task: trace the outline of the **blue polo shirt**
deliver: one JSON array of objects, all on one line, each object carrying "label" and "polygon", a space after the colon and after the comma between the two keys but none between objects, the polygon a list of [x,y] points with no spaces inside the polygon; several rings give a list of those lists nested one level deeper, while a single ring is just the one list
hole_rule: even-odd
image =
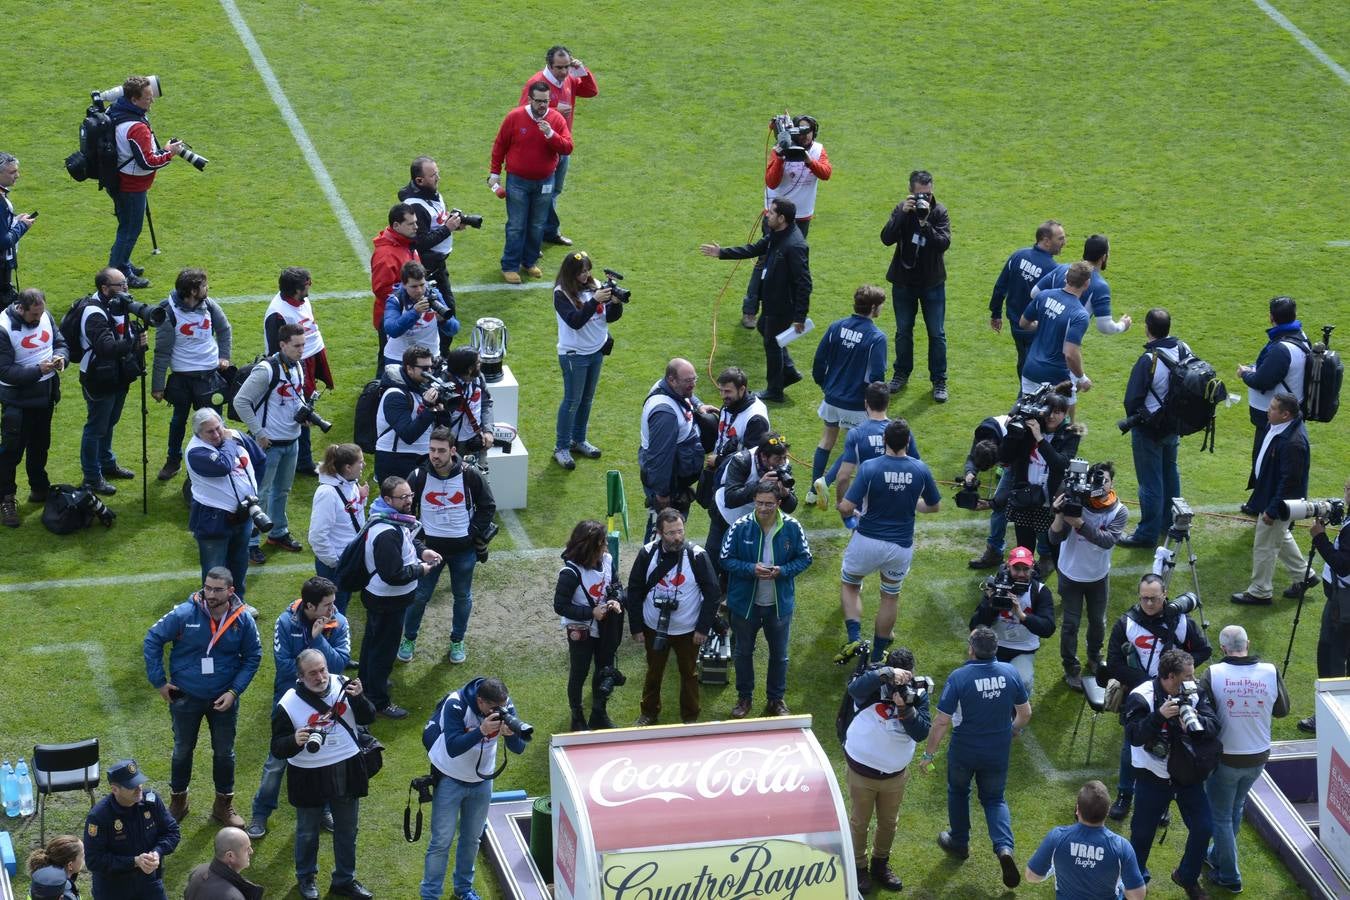
[{"label": "blue polo shirt", "polygon": [[1120,889],[1133,890],[1143,886],[1144,882],[1133,847],[1126,839],[1103,826],[1092,826],[1077,823],[1052,829],[1029,860],[1026,867],[1041,877],[1054,873],[1056,897],[1062,900],[1113,900],[1120,895]]},{"label": "blue polo shirt", "polygon": [[1022,316],[1039,323],[1027,355],[1022,376],[1030,381],[1054,384],[1067,380],[1070,376],[1062,347],[1066,342],[1080,346],[1090,320],[1087,312],[1075,296],[1062,288],[1041,292],[1028,306]]},{"label": "blue polo shirt", "polygon": [[[1083,306],[1095,317],[1111,317],[1111,299],[1109,285],[1101,274],[1094,268],[1090,277],[1089,285],[1080,298]],[[1037,293],[1052,289],[1061,289],[1065,287],[1069,263],[1060,264],[1042,277],[1035,286]]]},{"label": "blue polo shirt", "polygon": [[1012,664],[994,660],[968,660],[964,665],[950,673],[938,701],[938,709],[954,718],[952,740],[985,751],[1001,748],[1005,758],[1010,745],[1014,707],[1028,701],[1027,691]]},{"label": "blue polo shirt", "polygon": [[[876,420],[868,418],[860,425],[848,430],[841,462],[852,463],[855,467],[868,460],[884,455],[884,433],[886,426],[890,423],[890,419]],[[907,456],[916,459],[921,459],[912,431],[906,452]]]},{"label": "blue polo shirt", "polygon": [[990,305],[991,318],[1002,318],[1006,299],[1006,311],[1014,335],[1025,336],[1029,334],[1018,326],[1019,319],[1029,302],[1032,288],[1048,273],[1056,267],[1053,255],[1035,245],[1014,252],[1008,259],[1000,273],[993,290]]},{"label": "blue polo shirt", "polygon": [[907,547],[912,546],[915,514],[920,496],[930,507],[940,502],[941,494],[929,467],[919,459],[883,455],[865,462],[859,467],[845,497],[862,511],[857,531],[861,535]]}]

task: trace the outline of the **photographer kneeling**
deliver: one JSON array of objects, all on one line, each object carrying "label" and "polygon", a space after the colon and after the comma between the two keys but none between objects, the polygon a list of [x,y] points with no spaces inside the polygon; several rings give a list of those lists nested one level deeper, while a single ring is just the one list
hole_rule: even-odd
[{"label": "photographer kneeling", "polygon": [[[901,891],[904,884],[888,864],[909,773],[908,768],[918,744],[927,738],[930,730],[929,694],[932,681],[914,677],[914,654],[906,648],[894,648],[887,655],[885,665],[872,667],[855,677],[847,687],[854,704],[853,717],[847,728],[844,745],[850,808],[849,818],[859,891],[866,894],[874,884],[888,890]],[[875,810],[877,825],[868,866],[867,829]]]},{"label": "photographer kneeling", "polygon": [[991,626],[997,638],[996,660],[1012,664],[1024,684],[1028,698],[1032,694],[1034,682],[1034,657],[1042,638],[1047,638],[1055,632],[1055,613],[1051,591],[1036,578],[1032,551],[1026,547],[1018,546],[1010,553],[1006,564],[981,584],[982,597],[969,623],[971,630],[981,625]]},{"label": "photographer kneeling", "polygon": [[495,777],[505,768],[506,759],[497,767],[498,738],[506,738],[506,747],[513,753],[522,754],[534,730],[519,719],[502,680],[479,677],[441,699],[423,732],[423,744],[428,748],[434,791],[430,837],[426,853],[420,895],[423,900],[441,899],[451,841],[458,834],[453,882],[454,896],[462,900],[480,900],[473,888],[475,861],[487,817]]},{"label": "photographer kneeling", "polygon": [[[616,652],[622,641],[623,610],[620,586],[613,576],[613,560],[607,549],[607,534],[604,524],[594,520],[583,520],[576,525],[562,554],[564,564],[558,575],[553,604],[567,636],[570,663],[567,690],[573,731],[605,729],[615,727],[607,714],[607,701],[612,690],[626,681],[615,665]],[[582,687],[593,665],[591,716],[588,723],[582,704]]]},{"label": "photographer kneeling", "polygon": [[788,460],[789,445],[778,432],[770,431],[757,447],[740,450],[731,456],[723,469],[720,485],[715,490],[713,502],[708,509],[710,524],[705,546],[711,548],[714,555],[714,564],[721,570],[720,559],[717,555],[728,528],[742,516],[755,512],[755,494],[762,479],[782,487],[782,510],[790,514],[797,508],[798,500],[794,491],[795,483]]},{"label": "photographer kneeling", "polygon": [[259,473],[265,466],[264,452],[252,438],[224,425],[219,413],[208,407],[197,411],[192,418],[193,434],[186,451],[191,497],[188,527],[197,541],[203,580],[211,567],[222,566],[229,569],[234,579],[235,591],[242,601],[245,596],[245,579],[249,564],[249,539],[257,520],[268,520],[259,505]]}]

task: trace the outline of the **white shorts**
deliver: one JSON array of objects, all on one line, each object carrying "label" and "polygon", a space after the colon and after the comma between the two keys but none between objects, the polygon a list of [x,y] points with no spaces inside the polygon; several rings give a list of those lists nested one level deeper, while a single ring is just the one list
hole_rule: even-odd
[{"label": "white shorts", "polygon": [[837,426],[847,429],[856,427],[863,423],[866,417],[866,412],[862,410],[849,410],[836,407],[822,400],[819,406],[817,412],[820,419],[827,425],[833,427]]},{"label": "white shorts", "polygon": [[[1031,394],[1036,392],[1040,387],[1040,383],[1032,381],[1025,377],[1021,377],[1021,390],[1023,394]],[[1077,386],[1074,384],[1067,402],[1071,406],[1076,405]]]},{"label": "white shorts", "polygon": [[851,585],[860,585],[865,577],[874,572],[880,571],[882,593],[897,594],[910,568],[914,547],[902,547],[898,544],[869,537],[855,531],[845,549],[841,567],[841,581]]}]

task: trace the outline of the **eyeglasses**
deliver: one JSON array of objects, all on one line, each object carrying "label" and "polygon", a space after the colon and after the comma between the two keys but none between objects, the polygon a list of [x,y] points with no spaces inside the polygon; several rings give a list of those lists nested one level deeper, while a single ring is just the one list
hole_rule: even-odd
[{"label": "eyeglasses", "polygon": [[125,280],[118,282],[108,282],[107,285],[108,287],[117,288],[126,288],[129,283]]},{"label": "eyeglasses", "polygon": [[427,364],[413,364],[410,368],[423,371],[432,370],[436,367],[434,363],[429,363]]},{"label": "eyeglasses", "polygon": [[407,494],[394,495],[390,498],[397,501],[402,501],[410,499],[415,495],[411,493],[405,493]]}]

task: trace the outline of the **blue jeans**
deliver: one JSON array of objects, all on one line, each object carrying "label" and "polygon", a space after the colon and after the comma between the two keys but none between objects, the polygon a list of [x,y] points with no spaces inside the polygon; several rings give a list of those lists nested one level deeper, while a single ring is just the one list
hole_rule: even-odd
[{"label": "blue jeans", "polygon": [[552,207],[552,176],[538,180],[524,179],[507,173],[505,182],[506,192],[507,220],[505,226],[505,244],[501,262],[502,272],[512,272],[535,265],[541,255],[545,222]]},{"label": "blue jeans", "polygon": [[1237,861],[1236,836],[1240,828],[1247,794],[1264,769],[1264,765],[1242,768],[1231,767],[1221,762],[1205,784],[1213,821],[1213,842],[1208,856],[1217,881],[1231,885],[1240,883],[1241,875]]},{"label": "blue jeans", "polygon": [[[1006,531],[1008,522],[1006,506],[1000,508],[995,506],[991,511],[989,534],[987,540],[987,546],[999,554],[1003,553],[1006,541]],[[1013,477],[1010,469],[1005,469],[996,486],[995,493],[1002,492],[1006,494],[1013,486]]]},{"label": "blue jeans", "polygon": [[491,779],[471,785],[442,775],[435,787],[431,820],[431,832],[424,864],[424,875],[420,887],[420,897],[424,900],[437,900],[441,897],[448,861],[449,847],[458,827],[459,835],[452,885],[456,894],[465,895],[472,889],[476,856],[487,819],[492,790]]},{"label": "blue jeans", "polygon": [[173,738],[170,785],[172,792],[187,791],[191,778],[193,758],[202,719],[206,719],[210,731],[213,760],[213,782],[217,793],[231,794],[234,789],[235,754],[234,747],[238,709],[238,699],[224,712],[216,711],[212,705],[217,698],[198,698],[186,694],[170,704]]},{"label": "blue jeans", "polygon": [[197,541],[203,582],[209,569],[218,566],[223,566],[229,569],[234,579],[234,590],[242,601],[246,595],[246,577],[249,563],[248,554],[252,523],[247,517],[243,522],[236,526],[225,536],[208,538],[196,537]]},{"label": "blue jeans", "polygon": [[[443,570],[448,569],[451,577],[451,588],[454,601],[453,607],[451,641],[463,641],[472,608],[472,583],[477,554],[472,548],[458,553],[443,553],[444,563],[419,579],[413,603],[409,606],[404,615],[403,635],[406,640],[416,640],[426,607],[432,596]],[[442,552],[435,545],[435,537],[428,539],[427,548]]]},{"label": "blue jeans", "polygon": [[1177,461],[1179,437],[1172,434],[1157,441],[1143,434],[1138,427],[1131,431],[1133,459],[1137,480],[1140,505],[1140,518],[1133,534],[1134,538],[1153,542],[1170,526],[1172,501],[1181,494],[1180,477]]},{"label": "blue jeans", "polygon": [[1133,816],[1130,825],[1130,842],[1134,849],[1142,873],[1148,880],[1147,863],[1159,822],[1174,797],[1188,831],[1184,852],[1177,867],[1177,874],[1182,883],[1193,884],[1198,881],[1205,852],[1213,831],[1213,819],[1203,783],[1179,789],[1147,774],[1137,776]]},{"label": "blue jeans", "polygon": [[749,698],[753,696],[755,679],[754,666],[754,653],[757,633],[762,627],[768,646],[768,670],[765,695],[769,701],[785,699],[789,640],[792,616],[779,617],[775,606],[759,606],[752,602],[747,619],[732,613],[731,624],[735,640],[735,676],[738,698]]},{"label": "blue jeans", "polygon": [[[284,445],[272,444],[265,452],[265,469],[258,486],[260,503],[263,510],[273,521],[273,527],[268,536],[277,538],[290,534],[287,513],[287,501],[295,479],[298,450],[298,439]],[[260,534],[250,538],[250,546],[258,546],[263,538]]]},{"label": "blue jeans", "polygon": [[[316,558],[315,563],[315,569],[316,575],[327,578],[336,583],[336,570]],[[346,615],[346,610],[349,604],[351,596],[351,591],[338,590],[335,599],[335,605],[338,611]]]},{"label": "blue jeans", "polygon": [[118,192],[113,193],[112,197],[118,225],[114,242],[110,250],[108,265],[118,269],[129,276],[131,256],[142,229],[147,208],[147,192]]},{"label": "blue jeans", "polygon": [[949,745],[947,773],[949,828],[953,843],[963,848],[969,845],[970,829],[969,797],[971,780],[975,779],[979,799],[983,807],[989,835],[996,853],[1004,849],[1011,851],[1014,847],[1009,809],[1004,796],[1008,771],[1008,758],[1005,751],[1001,763],[982,756],[978,750],[964,748],[961,742],[954,740]]},{"label": "blue jeans", "polygon": [[930,378],[933,383],[945,382],[947,378],[947,357],[944,325],[945,315],[945,282],[924,290],[897,284],[892,284],[892,302],[896,322],[894,375],[899,378],[909,378],[914,367],[913,332],[917,315],[921,309],[928,339],[927,359]]},{"label": "blue jeans", "polygon": [[116,467],[117,461],[112,448],[114,430],[122,414],[127,392],[123,389],[109,395],[94,396],[84,389],[87,412],[87,418],[83,431],[80,446],[80,462],[84,480],[88,482],[96,482],[101,479],[103,470]]},{"label": "blue jeans", "polygon": [[[350,797],[335,797],[330,799],[327,808],[331,810],[334,823],[333,844],[334,868],[332,885],[350,884],[355,878],[357,831],[360,799]],[[318,874],[317,856],[324,806],[296,807],[296,833],[294,856],[297,879]]]},{"label": "blue jeans", "polygon": [[283,777],[288,764],[286,760],[277,758],[269,752],[265,760],[258,789],[252,800],[252,817],[265,821],[277,809]]},{"label": "blue jeans", "polygon": [[544,227],[544,238],[553,239],[560,236],[560,221],[556,211],[556,203],[563,190],[570,159],[570,154],[566,155],[560,155],[552,180],[552,195]]},{"label": "blue jeans", "polygon": [[590,354],[569,353],[558,356],[563,378],[563,397],[558,410],[555,434],[555,450],[562,449],[587,441],[588,423],[593,400],[601,370],[604,357],[602,352],[598,350]]}]

